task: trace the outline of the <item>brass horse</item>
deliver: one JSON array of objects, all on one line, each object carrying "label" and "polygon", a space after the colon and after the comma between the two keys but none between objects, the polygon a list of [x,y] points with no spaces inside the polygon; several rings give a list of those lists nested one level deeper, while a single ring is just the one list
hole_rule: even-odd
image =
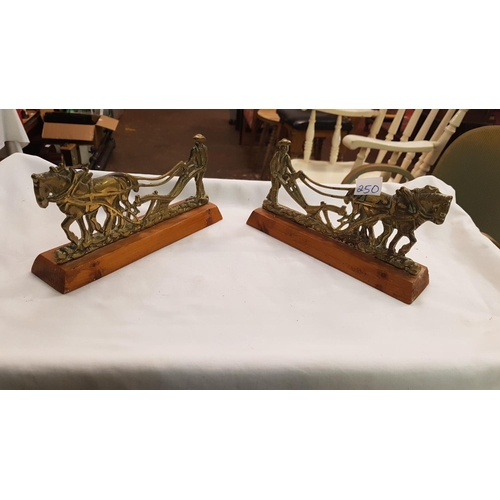
[{"label": "brass horse", "polygon": [[[208,199],[203,186],[203,177],[207,167],[208,156],[204,135],[197,134],[188,160],[179,162],[169,171],[163,175],[154,177],[133,175],[124,173],[111,173],[95,178],[88,169],[77,170],[61,165],[55,167],[51,166],[48,172],[32,175],[36,201],[40,207],[45,208],[51,203],[55,203],[66,216],[61,226],[70,242],[68,246],[56,250],[56,261],[60,263],[79,257],[94,250],[165,220],[207,203]],[[143,196],[136,195],[134,201],[130,200],[132,191],[137,193],[140,188],[151,188],[163,185],[177,177],[175,185],[167,195],[159,195],[157,191]],[[178,203],[171,205],[192,178],[196,182],[196,195]],[[100,209],[104,210],[105,220],[102,226],[97,220],[97,215]],[[77,236],[70,228],[75,221],[80,229],[81,237]],[[139,207],[148,202],[146,213],[139,216]]]},{"label": "brass horse", "polygon": [[[346,232],[350,232],[362,240],[367,240],[369,246],[379,249],[386,249],[390,255],[395,253],[396,246],[402,237],[407,237],[409,242],[401,247],[397,254],[404,257],[417,241],[414,232],[425,222],[430,221],[438,225],[443,223],[449,210],[452,198],[439,192],[437,188],[429,185],[422,188],[417,188],[410,190],[404,187],[399,188],[392,197],[384,192],[379,196],[354,196],[354,190],[350,190],[346,196],[346,200],[351,202],[353,209],[351,214],[341,219],[341,227],[349,222]],[[383,224],[383,232],[376,238],[373,228],[379,221]],[[389,243],[389,240],[395,230],[397,232]]]},{"label": "brass horse", "polygon": [[[278,143],[278,148],[270,164],[271,188],[261,207],[266,210],[356,249],[414,275],[418,274],[421,266],[405,256],[416,243],[415,232],[424,222],[430,221],[442,225],[450,208],[452,197],[440,193],[438,189],[429,185],[411,190],[403,186],[398,189],[393,196],[382,192],[380,196],[356,195],[353,187],[342,185],[323,185],[310,178],[303,171],[295,171],[288,153],[290,141],[282,138]],[[309,204],[302,192],[297,180],[302,182],[304,187],[330,200],[335,199],[340,200],[344,203],[341,207],[331,202],[322,201],[313,205]],[[304,212],[279,204],[278,194],[282,187]],[[375,236],[375,226],[380,222],[383,228],[379,236]],[[408,243],[404,244],[397,250],[398,245],[403,237],[408,238]],[[331,219],[331,212],[341,216],[336,222]]]},{"label": "brass horse", "polygon": [[[87,245],[94,230],[102,233],[108,237],[119,214],[123,213],[124,207],[130,216],[134,216],[134,209],[128,200],[128,196],[131,190],[138,191],[139,187],[138,181],[133,176],[123,173],[108,174],[98,178],[93,178],[91,173],[84,169],[80,171],[60,165],[56,167],[50,167],[48,172],[32,175],[36,200],[40,207],[46,208],[50,202],[55,203],[66,216],[61,226],[69,240],[76,245]],[[96,219],[97,212],[101,206],[107,216],[103,228]],[[69,229],[73,222],[77,223],[81,231],[81,239]],[[84,224],[86,219],[88,227]]]}]

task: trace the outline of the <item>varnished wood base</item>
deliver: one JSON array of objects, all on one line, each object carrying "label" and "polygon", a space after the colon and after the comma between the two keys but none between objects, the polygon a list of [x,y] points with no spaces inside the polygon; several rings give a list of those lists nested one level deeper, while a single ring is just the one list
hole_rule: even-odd
[{"label": "varnished wood base", "polygon": [[33,273],[60,293],[68,293],[111,273],[141,258],[221,220],[222,216],[216,205],[208,203],[125,238],[77,259],[61,264],[55,262],[54,253],[57,248],[44,252],[36,258],[32,267]]},{"label": "varnished wood base", "polygon": [[263,209],[255,209],[248,219],[247,224],[305,253],[405,303],[410,304],[419,296],[429,283],[428,269],[423,265],[418,275],[412,275],[404,271],[360,251],[330,239],[322,234],[280,217]]}]

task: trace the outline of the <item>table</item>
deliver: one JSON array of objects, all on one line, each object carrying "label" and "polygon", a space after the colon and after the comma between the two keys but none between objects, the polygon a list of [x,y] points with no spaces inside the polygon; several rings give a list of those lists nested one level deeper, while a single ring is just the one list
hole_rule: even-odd
[{"label": "table", "polygon": [[[220,209],[224,220],[68,295],[61,295],[29,272],[37,254],[67,242],[60,227],[63,216],[54,204],[42,211],[35,202],[30,174],[48,170],[48,161],[17,153],[0,162],[0,212],[2,243],[0,250],[0,388],[135,389],[500,389],[500,251],[477,230],[468,215],[454,202],[444,226],[425,223],[416,233],[418,241],[408,256],[430,268],[430,285],[412,305],[404,304],[246,225],[250,211],[260,206],[270,187],[266,181],[204,180],[209,197]],[[429,183],[450,194],[453,189],[431,176],[411,181],[415,188]],[[398,186],[389,184],[384,188],[392,193]]]}]

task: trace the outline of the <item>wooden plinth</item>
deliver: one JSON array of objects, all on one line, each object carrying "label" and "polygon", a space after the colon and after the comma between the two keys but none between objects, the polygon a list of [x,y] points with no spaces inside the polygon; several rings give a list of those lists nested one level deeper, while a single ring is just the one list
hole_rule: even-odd
[{"label": "wooden plinth", "polygon": [[60,247],[44,252],[36,258],[32,267],[32,272],[42,280],[61,293],[68,293],[111,273],[141,258],[221,220],[222,216],[216,205],[209,203],[201,207],[196,208],[118,241],[108,245],[80,258],[61,264],[55,263],[54,252]]},{"label": "wooden plinth", "polygon": [[407,304],[411,304],[427,286],[429,282],[428,269],[423,265],[418,275],[412,275],[404,271],[360,251],[339,242],[334,241],[317,232],[285,219],[263,209],[255,209],[248,220],[247,224],[305,253]]}]

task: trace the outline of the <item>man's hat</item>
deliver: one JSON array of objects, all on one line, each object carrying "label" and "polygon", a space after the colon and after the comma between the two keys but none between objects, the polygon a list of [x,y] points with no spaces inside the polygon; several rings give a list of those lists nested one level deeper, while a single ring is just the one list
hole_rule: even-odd
[{"label": "man's hat", "polygon": [[278,146],[287,145],[289,146],[291,143],[291,141],[287,139],[281,139],[277,144]]}]

